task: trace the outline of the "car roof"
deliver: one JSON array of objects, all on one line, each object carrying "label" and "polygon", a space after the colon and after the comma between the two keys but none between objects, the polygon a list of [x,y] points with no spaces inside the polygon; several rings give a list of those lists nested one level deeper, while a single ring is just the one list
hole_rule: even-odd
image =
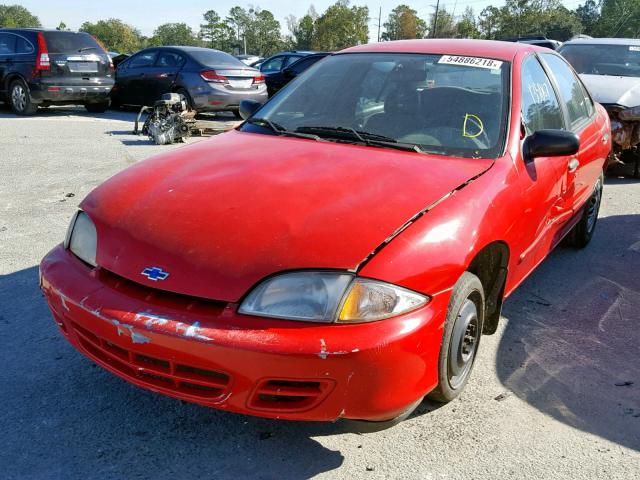
[{"label": "car roof", "polygon": [[579,39],[575,39],[564,42],[564,45],[582,44],[586,44],[615,45],[629,45],[640,46],[640,39],[626,38],[581,38]]},{"label": "car roof", "polygon": [[49,29],[33,27],[0,27],[0,31],[12,31],[16,32],[23,31],[21,32],[27,31],[31,32],[56,33],[85,33],[87,32],[82,32],[65,30]]},{"label": "car roof", "polygon": [[417,40],[402,40],[367,44],[349,48],[338,53],[422,53],[485,57],[510,61],[521,51],[533,51],[549,53],[549,49],[526,43],[521,43],[490,40],[455,39],[421,39]]}]

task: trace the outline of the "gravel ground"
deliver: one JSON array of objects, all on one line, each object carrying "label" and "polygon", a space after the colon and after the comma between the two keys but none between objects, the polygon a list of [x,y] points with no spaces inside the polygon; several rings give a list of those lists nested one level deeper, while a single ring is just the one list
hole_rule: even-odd
[{"label": "gravel ground", "polygon": [[382,432],[366,434],[345,433],[340,424],[279,422],[215,411],[145,392],[92,365],[61,338],[38,289],[37,263],[48,250],[61,241],[77,204],[92,188],[116,172],[147,156],[179,146],[157,146],[130,134],[134,113],[121,112],[90,116],[81,109],[53,109],[34,118],[16,118],[5,110],[0,112],[0,340],[0,464],[3,478],[117,478],[181,479],[186,478],[397,478],[435,480],[482,479],[640,479],[640,182],[630,179],[608,179],[599,223],[593,242],[584,252],[561,248],[554,252],[506,303],[500,328],[496,335],[484,337],[473,377],[461,398],[443,407],[426,402],[403,424]]}]

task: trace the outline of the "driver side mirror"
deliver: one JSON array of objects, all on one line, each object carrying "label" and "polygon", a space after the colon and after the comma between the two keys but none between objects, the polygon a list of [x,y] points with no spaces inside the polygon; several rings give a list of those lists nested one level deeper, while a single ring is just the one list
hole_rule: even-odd
[{"label": "driver side mirror", "polygon": [[262,105],[262,104],[254,100],[242,100],[239,105],[239,113],[243,120],[246,120],[252,116]]},{"label": "driver side mirror", "polygon": [[527,163],[538,157],[552,157],[573,155],[579,151],[580,143],[579,137],[575,133],[563,130],[558,130],[549,129],[545,130],[540,130],[536,131],[525,139],[523,146],[523,158]]}]

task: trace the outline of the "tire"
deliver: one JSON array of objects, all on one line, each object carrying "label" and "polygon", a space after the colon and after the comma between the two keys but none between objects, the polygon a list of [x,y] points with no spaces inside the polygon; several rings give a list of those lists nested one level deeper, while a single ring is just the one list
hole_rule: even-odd
[{"label": "tire", "polygon": [[29,116],[34,115],[37,111],[37,105],[32,102],[31,99],[28,87],[22,80],[17,80],[11,83],[9,91],[9,102],[14,113],[21,116]]},{"label": "tire", "polygon": [[485,303],[483,287],[478,277],[469,272],[464,272],[454,286],[446,316],[444,332],[438,362],[438,386],[428,395],[429,399],[443,403],[449,402],[459,396],[468,382],[476,357],[482,333]]},{"label": "tire", "polygon": [[576,248],[583,248],[587,246],[591,240],[595,231],[602,196],[603,182],[603,175],[601,174],[597,180],[592,193],[585,205],[580,219],[567,236],[567,244]]},{"label": "tire", "polygon": [[185,97],[187,103],[187,107],[191,110],[195,110],[195,108],[192,100],[190,95],[189,94],[186,89],[182,88],[178,88],[175,92]]},{"label": "tire", "polygon": [[93,113],[104,113],[109,107],[111,102],[107,101],[106,102],[94,103],[89,103],[85,104],[85,108],[88,112]]}]

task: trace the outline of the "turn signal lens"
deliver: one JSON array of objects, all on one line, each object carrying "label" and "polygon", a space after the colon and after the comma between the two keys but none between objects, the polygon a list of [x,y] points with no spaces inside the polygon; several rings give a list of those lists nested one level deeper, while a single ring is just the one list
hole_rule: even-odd
[{"label": "turn signal lens", "polygon": [[364,322],[380,320],[412,311],[428,303],[429,297],[414,292],[397,286],[367,279],[355,279],[352,283],[338,317],[338,322]]}]

